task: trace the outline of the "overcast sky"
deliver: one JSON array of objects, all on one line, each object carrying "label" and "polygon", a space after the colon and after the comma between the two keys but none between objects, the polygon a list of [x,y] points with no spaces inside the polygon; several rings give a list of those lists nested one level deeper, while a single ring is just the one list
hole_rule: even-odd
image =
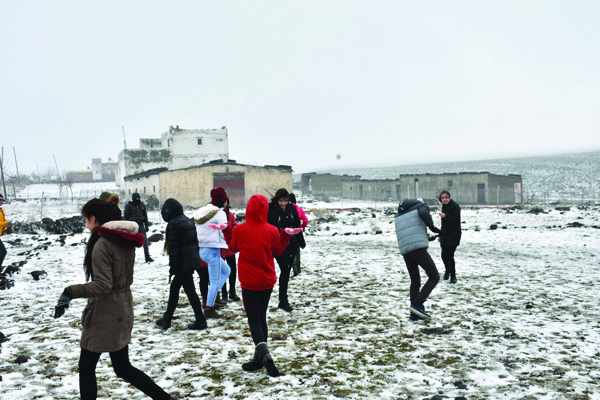
[{"label": "overcast sky", "polygon": [[352,166],[379,166],[600,150],[600,2],[596,1],[322,1],[26,1],[0,0],[0,136],[9,165],[14,171],[13,146],[16,150],[21,173],[54,168],[53,153],[61,171],[89,167],[92,157],[116,159],[123,146],[123,125],[129,149],[139,147],[139,138],[157,138],[173,124],[187,129],[228,127],[230,158],[249,164],[288,164],[297,172]]}]

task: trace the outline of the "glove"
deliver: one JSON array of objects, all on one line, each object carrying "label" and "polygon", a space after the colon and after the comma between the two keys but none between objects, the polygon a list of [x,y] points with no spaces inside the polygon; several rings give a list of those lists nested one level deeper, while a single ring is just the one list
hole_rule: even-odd
[{"label": "glove", "polygon": [[434,226],[433,226],[429,229],[433,232],[438,234],[441,233],[441,230]]},{"label": "glove", "polygon": [[433,241],[437,238],[439,237],[436,235],[428,235],[428,241]]},{"label": "glove", "polygon": [[227,228],[228,224],[209,224],[208,226],[216,230],[225,230],[223,229]]},{"label": "glove", "polygon": [[59,299],[55,308],[54,318],[58,318],[62,316],[69,307],[69,304],[72,299],[66,290],[65,289],[59,298]]},{"label": "glove", "polygon": [[289,235],[294,235],[299,233],[303,231],[303,228],[285,228],[285,232]]}]

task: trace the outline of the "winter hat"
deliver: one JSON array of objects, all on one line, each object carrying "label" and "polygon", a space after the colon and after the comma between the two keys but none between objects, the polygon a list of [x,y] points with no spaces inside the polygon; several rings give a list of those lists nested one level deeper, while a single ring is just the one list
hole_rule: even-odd
[{"label": "winter hat", "polygon": [[295,194],[294,193],[290,193],[288,197],[289,202],[290,202],[294,204],[296,204],[297,203]]},{"label": "winter hat", "polygon": [[141,198],[139,193],[135,192],[137,193],[133,193],[132,196],[132,200],[135,201],[136,199],[140,199]]},{"label": "winter hat", "polygon": [[217,188],[212,189],[210,193],[211,199],[211,204],[218,207],[223,207],[225,202],[228,200],[225,190],[221,187],[217,187]]},{"label": "winter hat", "polygon": [[120,200],[119,196],[116,194],[111,194],[107,200],[108,202],[112,202],[119,206]]}]

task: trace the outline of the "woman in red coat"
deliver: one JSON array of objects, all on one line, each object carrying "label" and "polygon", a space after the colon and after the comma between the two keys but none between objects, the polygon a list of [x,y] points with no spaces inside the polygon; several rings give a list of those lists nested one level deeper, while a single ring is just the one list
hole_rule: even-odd
[{"label": "woman in red coat", "polygon": [[243,370],[254,371],[265,367],[270,376],[278,376],[279,372],[273,361],[266,344],[268,336],[266,313],[273,288],[277,279],[273,256],[281,254],[287,247],[292,236],[302,229],[284,229],[280,231],[275,227],[267,223],[269,204],[267,198],[261,195],[253,195],[248,201],[246,211],[246,222],[233,228],[225,224],[218,228],[225,228],[224,234],[230,250],[235,253],[239,252],[238,272],[242,293],[242,298],[255,348],[254,358],[249,362],[242,365]]}]

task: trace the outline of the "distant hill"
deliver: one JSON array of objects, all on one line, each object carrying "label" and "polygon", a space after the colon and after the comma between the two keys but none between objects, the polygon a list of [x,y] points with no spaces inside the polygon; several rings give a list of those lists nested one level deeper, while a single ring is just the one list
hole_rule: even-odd
[{"label": "distant hill", "polygon": [[485,160],[428,164],[402,165],[390,167],[334,169],[319,171],[335,174],[361,175],[365,179],[387,179],[394,178],[401,174],[447,173],[466,172],[481,172],[485,171],[496,174],[520,174],[523,179],[524,193],[529,200],[533,197],[538,202],[545,198],[551,200],[560,200],[581,199],[583,191],[584,198],[588,200],[600,200],[600,151],[591,152],[545,156],[526,157]]}]

